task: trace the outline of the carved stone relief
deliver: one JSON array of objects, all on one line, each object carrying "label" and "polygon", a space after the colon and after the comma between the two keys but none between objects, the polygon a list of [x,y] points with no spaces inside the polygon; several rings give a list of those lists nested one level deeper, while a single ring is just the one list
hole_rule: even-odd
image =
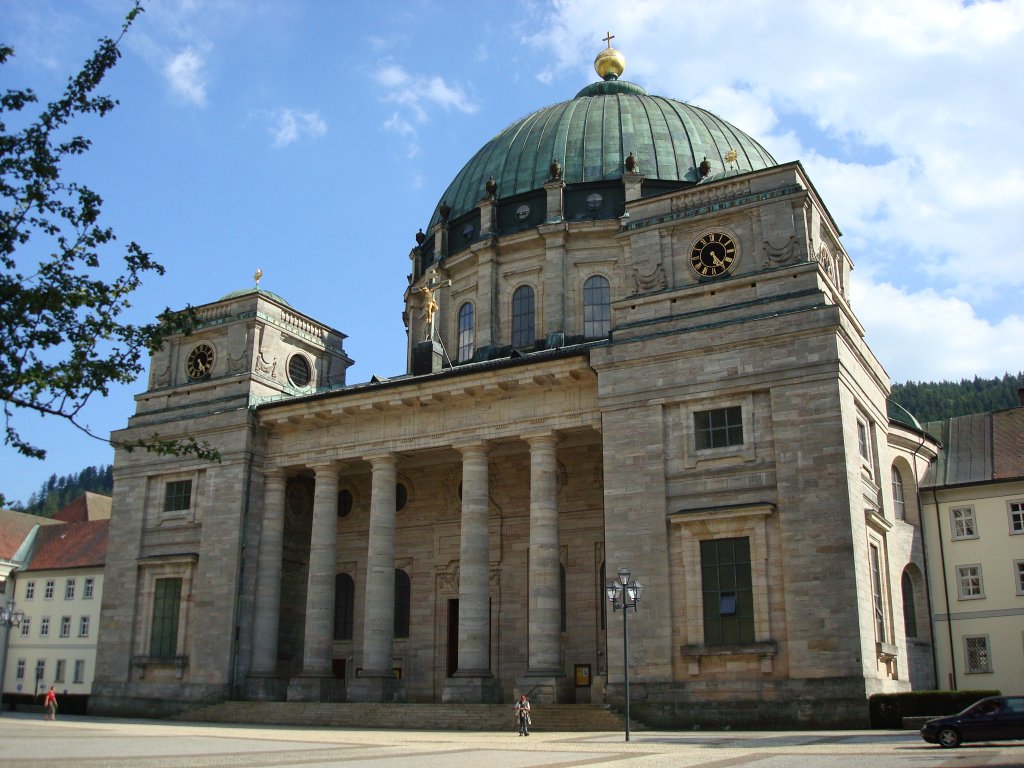
[{"label": "carved stone relief", "polygon": [[650,274],[646,275],[642,275],[637,268],[633,268],[634,295],[643,292],[659,290],[663,290],[667,288],[667,278],[665,272],[661,263],[658,263]]},{"label": "carved stone relief", "polygon": [[781,266],[794,260],[796,249],[796,237],[791,235],[780,243],[776,243],[766,238],[763,243],[763,250],[765,258],[764,263],[764,268],[769,268],[775,266]]}]

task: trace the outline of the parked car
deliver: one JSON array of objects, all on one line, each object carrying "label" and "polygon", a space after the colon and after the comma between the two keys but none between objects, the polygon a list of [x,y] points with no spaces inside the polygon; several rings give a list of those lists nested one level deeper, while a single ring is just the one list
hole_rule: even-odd
[{"label": "parked car", "polygon": [[935,743],[947,748],[959,746],[963,742],[982,742],[1002,740],[1024,740],[1024,696],[999,696],[981,699],[958,714],[929,720],[923,725],[920,731],[922,737],[926,742]]}]

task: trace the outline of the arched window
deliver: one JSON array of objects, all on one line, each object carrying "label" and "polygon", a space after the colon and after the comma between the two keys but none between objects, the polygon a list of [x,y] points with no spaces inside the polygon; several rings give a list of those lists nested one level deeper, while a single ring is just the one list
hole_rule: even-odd
[{"label": "arched window", "polygon": [[353,636],[354,601],[355,589],[354,582],[351,576],[345,573],[337,573],[335,581],[334,640],[351,640]]},{"label": "arched window", "polygon": [[917,638],[918,634],[916,617],[915,594],[913,582],[912,578],[909,573],[904,572],[901,580],[905,633],[907,638]]},{"label": "arched window", "polygon": [[610,300],[610,290],[608,280],[598,274],[587,279],[584,284],[584,334],[586,338],[603,338],[609,335],[611,323]]},{"label": "arched window", "polygon": [[472,303],[466,302],[460,308],[458,312],[458,352],[457,356],[459,361],[466,361],[472,358],[474,351],[474,309]]},{"label": "arched window", "polygon": [[410,625],[411,595],[411,580],[407,573],[399,569],[395,569],[394,623],[394,638],[408,638]]},{"label": "arched window", "polygon": [[906,511],[902,478],[899,471],[894,464],[891,469],[892,481],[892,489],[894,504],[895,516],[897,520],[906,520]]},{"label": "arched window", "polygon": [[512,299],[512,328],[511,343],[513,347],[518,348],[532,346],[535,341],[535,323],[534,290],[529,286],[520,286],[514,293]]}]

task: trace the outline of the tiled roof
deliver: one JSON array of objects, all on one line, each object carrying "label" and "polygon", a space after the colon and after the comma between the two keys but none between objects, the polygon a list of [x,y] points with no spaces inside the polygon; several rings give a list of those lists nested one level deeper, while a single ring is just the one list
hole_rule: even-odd
[{"label": "tiled roof", "polygon": [[111,497],[91,492],[86,492],[53,515],[53,519],[65,522],[82,522],[93,520],[110,519]]},{"label": "tiled roof", "polygon": [[1017,479],[1024,478],[1024,406],[992,413],[994,479]]},{"label": "tiled roof", "polygon": [[51,526],[60,523],[51,519],[14,511],[0,510],[0,558],[11,560],[23,543],[26,537],[36,525]]},{"label": "tiled roof", "polygon": [[105,564],[109,526],[109,520],[92,521],[72,523],[44,528],[39,532],[34,554],[26,571],[48,570],[94,566],[101,566]]}]

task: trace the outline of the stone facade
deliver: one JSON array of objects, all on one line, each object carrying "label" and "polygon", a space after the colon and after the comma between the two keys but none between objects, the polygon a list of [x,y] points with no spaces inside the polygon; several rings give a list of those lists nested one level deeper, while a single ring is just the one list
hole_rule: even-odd
[{"label": "stone facade", "polygon": [[[514,231],[499,232],[506,203],[486,196],[468,216],[488,235],[457,249],[449,243],[454,224],[443,220],[412,254],[413,276],[405,295],[410,375],[344,387],[343,335],[300,315],[266,292],[249,292],[200,308],[206,324],[154,357],[150,386],[122,438],[193,435],[221,451],[220,464],[118,452],[100,663],[93,697],[96,711],[166,711],[199,699],[244,698],[301,701],[509,701],[521,691],[537,701],[622,703],[624,674],[621,618],[605,602],[603,584],[624,566],[646,586],[638,612],[628,617],[632,712],[653,725],[866,725],[868,695],[926,684],[927,666],[903,632],[901,578],[915,573],[915,600],[925,601],[918,517],[895,510],[893,470],[912,500],[936,441],[887,415],[888,377],[865,343],[849,301],[850,264],[836,226],[798,162],[647,194],[642,172],[621,175],[622,217],[569,221],[565,208],[575,191],[560,178],[543,185],[545,222]],[[167,579],[180,593],[173,653],[153,654],[162,625],[154,619]],[[695,261],[702,240],[726,236],[734,249],[720,273]],[[234,363],[189,380],[188,361],[202,342]],[[518,294],[528,287],[534,344],[516,344]],[[314,378],[304,390],[288,378],[294,355],[305,355]],[[607,327],[595,325],[594,285],[607,285]],[[184,510],[168,499],[187,480],[194,495]]]}]

